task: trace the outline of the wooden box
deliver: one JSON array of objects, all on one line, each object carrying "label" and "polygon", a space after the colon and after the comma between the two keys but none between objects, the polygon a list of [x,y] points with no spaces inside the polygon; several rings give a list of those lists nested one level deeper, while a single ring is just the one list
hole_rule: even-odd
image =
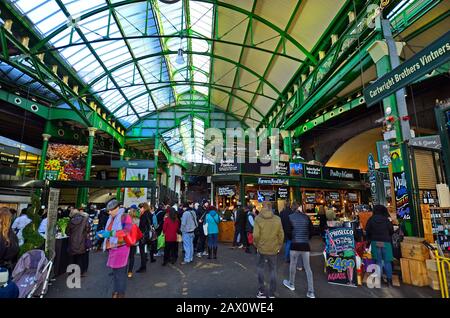
[{"label": "wooden box", "polygon": [[437,261],[432,259],[428,259],[427,261],[426,259],[426,266],[428,271],[438,272],[436,271],[438,271],[437,266]]},{"label": "wooden box", "polygon": [[427,204],[420,204],[421,208],[422,218],[431,219],[431,217],[430,206]]},{"label": "wooden box", "polygon": [[439,279],[438,272],[436,271],[428,271],[427,274],[429,279],[439,281]]},{"label": "wooden box", "polygon": [[429,243],[434,243],[435,241],[434,235],[432,233],[428,233],[423,236],[425,236],[425,240]]},{"label": "wooden box", "polygon": [[430,279],[429,282],[429,286],[434,290],[439,291],[440,289],[440,285],[438,280],[434,280]]},{"label": "wooden box", "polygon": [[421,287],[429,284],[429,279],[427,273],[426,264],[424,261],[420,261],[409,259],[401,258],[402,277],[403,283]]},{"label": "wooden box", "polygon": [[234,236],[234,222],[232,221],[225,221],[219,223],[219,228],[218,241],[223,242],[233,242]]},{"label": "wooden box", "polygon": [[[404,241],[402,242],[401,243],[401,253],[403,258],[414,259],[414,260],[425,261],[425,260],[430,258],[428,249],[427,248],[424,244],[416,242]],[[425,239],[421,238],[423,242],[423,240]]]}]

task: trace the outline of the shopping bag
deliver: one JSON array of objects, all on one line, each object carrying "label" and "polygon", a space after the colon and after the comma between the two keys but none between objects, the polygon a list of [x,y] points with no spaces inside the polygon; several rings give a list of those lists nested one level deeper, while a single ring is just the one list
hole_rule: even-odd
[{"label": "shopping bag", "polygon": [[208,225],[206,222],[203,226],[204,235],[207,236],[208,234]]},{"label": "shopping bag", "polygon": [[251,245],[253,244],[253,233],[249,232],[250,233],[247,233],[248,244]]},{"label": "shopping bag", "polygon": [[125,243],[129,246],[134,246],[143,236],[143,235],[139,228],[136,224],[133,224],[130,232],[124,238]]},{"label": "shopping bag", "polygon": [[165,247],[165,237],[163,233],[161,233],[157,240],[157,248],[158,250],[161,249]]}]

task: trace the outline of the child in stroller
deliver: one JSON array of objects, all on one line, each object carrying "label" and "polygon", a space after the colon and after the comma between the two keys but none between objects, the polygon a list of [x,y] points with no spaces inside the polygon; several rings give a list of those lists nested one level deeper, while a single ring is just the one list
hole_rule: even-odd
[{"label": "child in stroller", "polygon": [[52,261],[48,261],[43,250],[31,250],[22,255],[14,269],[12,276],[14,281],[19,289],[19,298],[30,298],[34,296],[39,296],[41,299],[46,294],[52,266]]}]

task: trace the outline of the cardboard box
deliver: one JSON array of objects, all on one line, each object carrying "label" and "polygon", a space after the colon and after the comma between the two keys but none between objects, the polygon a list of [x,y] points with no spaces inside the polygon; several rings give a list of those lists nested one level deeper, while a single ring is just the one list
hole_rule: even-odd
[{"label": "cardboard box", "polygon": [[[403,241],[402,243],[401,241],[401,253],[403,258],[414,259],[414,260],[423,261],[430,258],[429,251],[427,247],[424,244],[416,242]],[[422,241],[424,240],[422,237]]]},{"label": "cardboard box", "polygon": [[402,279],[403,283],[421,287],[429,285],[429,279],[427,273],[426,265],[425,261],[421,261],[410,259],[402,258],[401,261],[402,275]]}]

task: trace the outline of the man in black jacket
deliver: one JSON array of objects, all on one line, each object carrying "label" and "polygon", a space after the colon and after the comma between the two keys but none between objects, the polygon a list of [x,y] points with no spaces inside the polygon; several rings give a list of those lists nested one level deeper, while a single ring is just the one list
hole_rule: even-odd
[{"label": "man in black jacket", "polygon": [[[284,233],[284,242],[285,240],[284,249],[284,257],[287,264],[290,260],[290,256],[289,251],[290,253],[291,240],[288,238],[287,233],[288,228],[289,224],[289,217],[293,212],[292,210],[289,202],[287,202],[285,207],[282,211],[280,216]],[[295,202],[292,206],[297,206]]]},{"label": "man in black jacket", "polygon": [[209,211],[209,201],[207,200],[203,200],[202,205],[197,209],[196,213],[198,217],[198,230],[197,253],[197,257],[202,258],[200,257],[205,256],[207,255],[206,248],[206,239],[207,237],[204,232],[203,227],[204,223],[206,219],[206,215]]},{"label": "man in black jacket", "polygon": [[287,229],[287,234],[291,241],[289,280],[284,280],[283,282],[284,286],[293,291],[295,290],[295,278],[297,262],[300,256],[306,273],[308,286],[308,291],[306,296],[309,298],[315,298],[313,283],[313,274],[310,265],[310,248],[309,241],[312,236],[313,230],[313,226],[310,219],[303,211],[302,206],[299,206],[294,213],[289,216],[289,223]]}]

